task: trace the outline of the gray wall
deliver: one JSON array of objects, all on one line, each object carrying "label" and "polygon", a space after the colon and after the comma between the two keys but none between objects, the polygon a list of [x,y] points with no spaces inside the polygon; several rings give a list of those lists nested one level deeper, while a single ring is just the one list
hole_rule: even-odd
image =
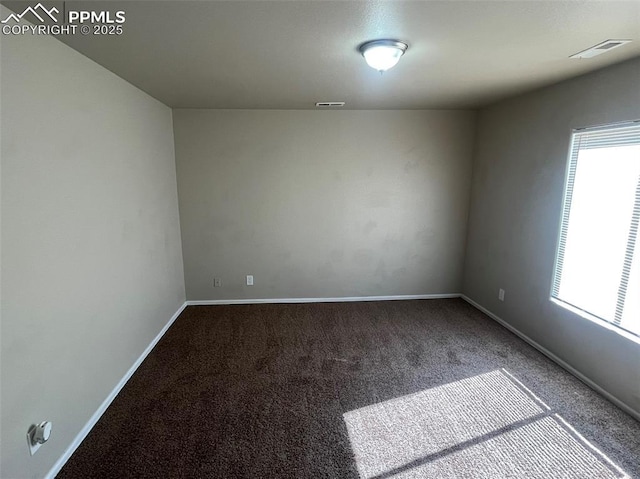
[{"label": "gray wall", "polygon": [[[640,344],[574,314],[549,301],[564,186],[564,177],[572,128],[640,118],[640,59],[618,65],[497,104],[481,111],[479,117],[463,292],[468,296],[546,348],[636,411],[640,412]],[[505,302],[498,302],[498,290],[502,286],[506,291]]]},{"label": "gray wall", "polygon": [[[258,111],[174,110],[174,126],[187,298],[191,300],[256,298],[333,297],[460,293],[468,207],[475,114],[467,111]],[[244,284],[247,273],[255,275],[255,285],[249,288]],[[214,277],[222,278],[222,288],[213,288]]]},{"label": "gray wall", "polygon": [[[19,36],[2,36],[1,119],[2,304],[1,309],[1,478],[43,477],[123,376],[185,300],[177,201],[171,110],[53,38],[29,35]],[[53,420],[52,439],[30,458],[25,437],[29,424],[44,420]]]}]

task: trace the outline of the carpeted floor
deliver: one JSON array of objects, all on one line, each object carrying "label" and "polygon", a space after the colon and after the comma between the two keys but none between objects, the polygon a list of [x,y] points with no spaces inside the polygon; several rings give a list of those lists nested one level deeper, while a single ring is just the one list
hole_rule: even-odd
[{"label": "carpeted floor", "polygon": [[204,306],[188,307],[154,349],[59,474],[57,478],[393,478],[587,478],[640,477],[640,424],[515,336],[460,299],[442,300],[312,304]]}]

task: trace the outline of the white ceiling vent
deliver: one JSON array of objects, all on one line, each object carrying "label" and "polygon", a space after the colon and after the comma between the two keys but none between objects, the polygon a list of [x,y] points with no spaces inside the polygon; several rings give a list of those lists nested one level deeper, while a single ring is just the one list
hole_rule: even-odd
[{"label": "white ceiling vent", "polygon": [[345,102],[341,102],[334,101],[330,102],[319,102],[315,103],[316,108],[317,107],[343,107],[345,104]]},{"label": "white ceiling vent", "polygon": [[607,52],[623,45],[631,42],[631,40],[611,40],[611,39],[600,43],[590,48],[570,56],[569,58],[591,58],[600,54]]}]

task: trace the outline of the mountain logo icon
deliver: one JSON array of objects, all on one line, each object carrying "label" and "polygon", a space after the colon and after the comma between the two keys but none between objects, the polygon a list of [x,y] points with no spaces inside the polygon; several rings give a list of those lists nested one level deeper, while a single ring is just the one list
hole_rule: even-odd
[{"label": "mountain logo icon", "polygon": [[17,23],[28,13],[30,13],[35,17],[43,24],[45,20],[44,14],[52,20],[57,23],[58,19],[53,15],[59,13],[59,10],[55,7],[48,9],[39,3],[34,7],[29,6],[20,14],[12,13],[5,19],[0,22],[0,23],[5,24],[12,20]]}]

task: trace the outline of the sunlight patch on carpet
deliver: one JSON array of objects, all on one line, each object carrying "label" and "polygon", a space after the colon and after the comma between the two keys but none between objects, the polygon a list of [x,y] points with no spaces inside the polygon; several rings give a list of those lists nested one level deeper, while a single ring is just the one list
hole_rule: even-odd
[{"label": "sunlight patch on carpet", "polygon": [[495,478],[508,477],[546,478],[551,477],[576,478],[592,477],[605,478],[624,478],[628,476],[574,430],[545,404],[504,369],[490,372],[348,412],[343,414],[360,476],[365,479],[436,477],[441,478],[475,477]]}]

